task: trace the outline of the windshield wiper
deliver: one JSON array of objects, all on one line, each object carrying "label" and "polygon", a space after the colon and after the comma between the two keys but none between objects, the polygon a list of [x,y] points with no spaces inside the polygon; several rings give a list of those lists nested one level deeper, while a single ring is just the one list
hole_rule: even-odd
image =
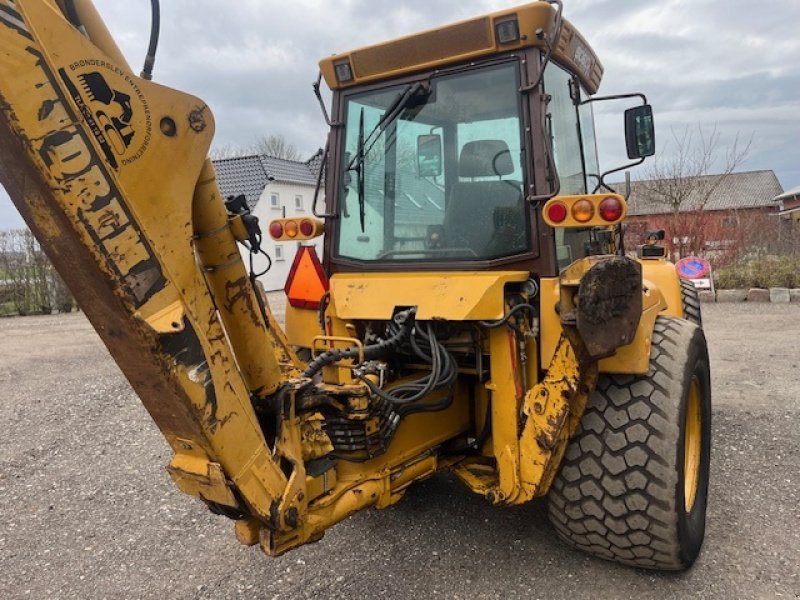
[{"label": "windshield wiper", "polygon": [[359,215],[361,231],[363,234],[365,230],[365,153],[364,149],[365,145],[364,132],[365,123],[364,118],[364,107],[361,108],[359,122],[359,131],[357,151],[355,159],[358,165],[356,170],[357,178],[357,190],[359,206]]},{"label": "windshield wiper", "polygon": [[430,89],[428,83],[418,82],[409,85],[402,91],[398,95],[392,103],[386,110],[376,125],[364,139],[364,145],[365,149],[364,156],[361,157],[357,154],[348,165],[347,170],[354,170],[358,168],[379,138],[375,135],[385,129],[399,117],[412,100],[422,93],[427,97],[430,93]]},{"label": "windshield wiper", "polygon": [[431,92],[428,83],[418,82],[409,85],[399,94],[385,112],[373,129],[365,136],[364,111],[362,107],[359,119],[359,130],[356,154],[347,166],[346,171],[356,171],[360,222],[362,234],[365,230],[365,171],[364,166],[366,158],[379,138],[376,134],[382,131],[399,118],[411,101],[421,94],[427,97]]}]

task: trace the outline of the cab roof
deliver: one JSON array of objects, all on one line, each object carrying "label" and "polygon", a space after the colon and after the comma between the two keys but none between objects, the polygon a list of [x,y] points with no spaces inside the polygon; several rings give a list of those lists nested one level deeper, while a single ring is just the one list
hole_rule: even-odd
[{"label": "cab roof", "polygon": [[[545,43],[537,38],[536,31],[541,28],[550,39],[556,26],[556,10],[547,2],[539,1],[510,9],[496,12],[377,44],[334,55],[320,61],[321,72],[330,89],[336,90],[387,79],[529,47],[545,47]],[[569,21],[562,19],[562,29],[553,51],[553,58],[563,66],[576,74],[589,94],[597,93],[603,74],[603,67],[590,45]],[[503,32],[513,31],[513,20],[517,23],[517,39],[503,42]],[[346,75],[349,71],[349,79],[337,77],[337,68]]]}]

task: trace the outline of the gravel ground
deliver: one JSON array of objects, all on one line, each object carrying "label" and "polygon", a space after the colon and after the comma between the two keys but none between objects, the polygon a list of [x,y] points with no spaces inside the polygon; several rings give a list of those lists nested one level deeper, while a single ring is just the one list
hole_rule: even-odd
[{"label": "gravel ground", "polygon": [[706,543],[696,567],[684,574],[657,574],[620,567],[572,551],[557,540],[540,502],[514,509],[492,508],[449,476],[438,476],[416,486],[401,503],[385,511],[367,510],[332,528],[323,540],[274,560],[235,541],[231,523],[178,492],[163,469],[170,457],[169,449],[82,315],[0,320],[0,420],[4,427],[0,442],[0,598],[375,598],[676,598],[800,598],[800,370],[798,366],[800,305],[706,305],[703,310],[712,356],[714,392],[712,482]]}]

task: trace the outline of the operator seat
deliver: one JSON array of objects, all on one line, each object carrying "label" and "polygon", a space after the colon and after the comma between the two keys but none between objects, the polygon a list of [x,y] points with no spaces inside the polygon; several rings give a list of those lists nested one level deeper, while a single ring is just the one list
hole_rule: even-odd
[{"label": "operator seat", "polygon": [[[469,249],[482,258],[491,258],[519,253],[525,250],[527,242],[525,238],[525,209],[520,182],[499,180],[459,181],[452,186],[443,224],[446,245],[452,249]],[[504,140],[481,140],[466,143],[462,149],[459,161],[459,178],[503,177],[514,173],[514,167],[508,146]],[[513,223],[516,232],[508,236],[508,222]],[[502,227],[502,236],[497,228]]]}]

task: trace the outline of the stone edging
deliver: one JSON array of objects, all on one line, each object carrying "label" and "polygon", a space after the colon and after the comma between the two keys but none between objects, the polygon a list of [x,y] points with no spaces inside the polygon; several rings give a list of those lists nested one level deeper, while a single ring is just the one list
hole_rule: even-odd
[{"label": "stone edging", "polygon": [[748,289],[717,290],[716,295],[710,291],[699,291],[699,294],[701,302],[712,303],[716,302],[723,303],[740,302],[763,303],[796,303],[800,304],[800,289],[776,288],[765,289],[755,288]]}]

